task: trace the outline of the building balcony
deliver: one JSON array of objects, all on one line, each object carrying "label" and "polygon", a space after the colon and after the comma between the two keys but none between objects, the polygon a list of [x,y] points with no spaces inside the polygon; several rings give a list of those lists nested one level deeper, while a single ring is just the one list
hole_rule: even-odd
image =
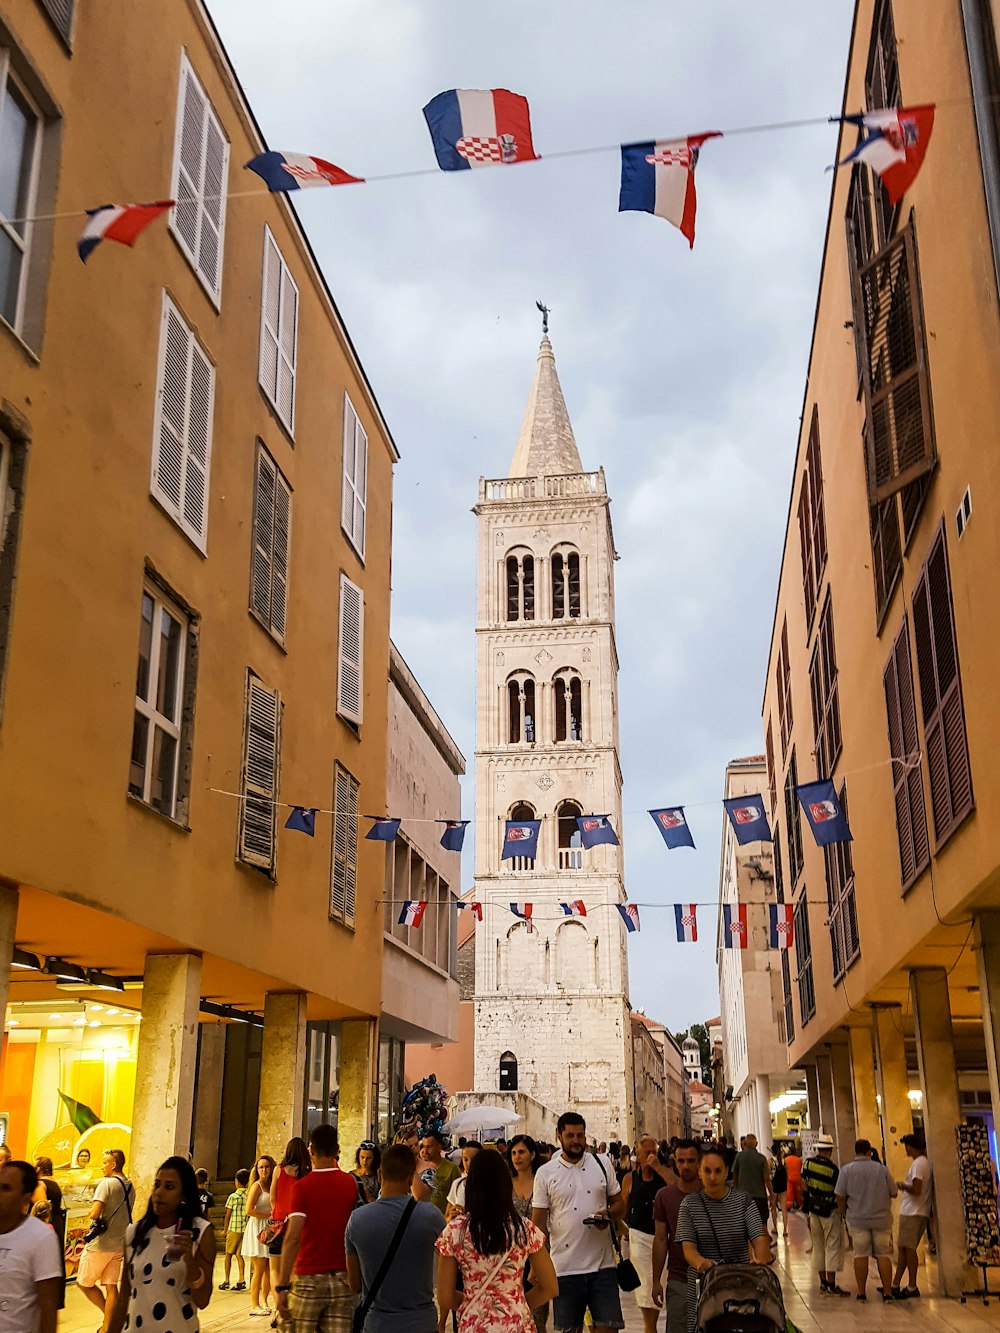
[{"label": "building balcony", "polygon": [[607,494],[603,468],[597,472],[533,477],[511,477],[496,479],[480,479],[479,503],[505,503],[521,501],[536,501],[540,499],[555,499]]}]

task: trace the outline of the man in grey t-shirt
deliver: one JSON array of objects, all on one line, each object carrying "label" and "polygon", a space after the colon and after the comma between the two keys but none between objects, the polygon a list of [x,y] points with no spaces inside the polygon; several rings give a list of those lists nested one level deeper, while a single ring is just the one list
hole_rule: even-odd
[{"label": "man in grey t-shirt", "polygon": [[892,1217],[891,1200],[898,1194],[896,1183],[885,1166],[871,1158],[871,1146],[868,1140],[858,1139],[855,1145],[855,1159],[841,1167],[835,1190],[840,1216],[845,1217],[853,1242],[855,1275],[858,1300],[865,1300],[870,1258],[874,1256],[882,1285],[882,1301],[891,1301],[891,1267],[890,1258]]},{"label": "man in grey t-shirt", "polygon": [[768,1226],[772,1189],[768,1159],[758,1151],[756,1135],[750,1134],[745,1137],[745,1145],[736,1156],[732,1168],[734,1186],[748,1194],[753,1200],[759,1212],[766,1231]]},{"label": "man in grey t-shirt", "polygon": [[[435,1241],[446,1225],[440,1209],[427,1202],[416,1202],[397,1252],[369,1310],[364,1325],[364,1333],[437,1333],[438,1318],[434,1300]],[[381,1198],[356,1210],[349,1219],[345,1236],[347,1278],[352,1290],[367,1293],[380,1267],[410,1197],[410,1190],[417,1165],[415,1155],[406,1145],[392,1145],[383,1152],[380,1170]]]},{"label": "man in grey t-shirt", "polygon": [[102,1233],[89,1242],[81,1256],[77,1276],[77,1286],[86,1297],[105,1314],[105,1324],[112,1316],[117,1296],[125,1245],[126,1230],[130,1222],[135,1199],[134,1185],[124,1176],[125,1155],[119,1148],[104,1151],[102,1163],[103,1177],[95,1186],[94,1201],[88,1220],[91,1225],[99,1220],[106,1224]]}]

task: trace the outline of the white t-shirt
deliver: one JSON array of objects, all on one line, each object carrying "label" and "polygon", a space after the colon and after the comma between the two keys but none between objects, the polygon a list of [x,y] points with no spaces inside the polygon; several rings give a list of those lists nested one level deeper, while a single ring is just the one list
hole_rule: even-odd
[{"label": "white t-shirt", "polygon": [[905,1179],[905,1184],[910,1185],[918,1178],[923,1182],[919,1195],[914,1195],[906,1191],[902,1192],[899,1208],[900,1216],[915,1216],[930,1217],[932,1210],[931,1187],[932,1169],[926,1154],[913,1159]]},{"label": "white t-shirt", "polygon": [[37,1218],[29,1216],[16,1228],[5,1234],[0,1234],[0,1333],[31,1333],[37,1326],[35,1299],[35,1283],[62,1276],[64,1269],[56,1234],[53,1229]]},{"label": "white t-shirt", "polygon": [[551,1257],[557,1276],[589,1273],[615,1265],[609,1229],[582,1225],[584,1216],[606,1210],[609,1200],[621,1192],[613,1170],[605,1175],[593,1155],[587,1151],[579,1163],[571,1163],[560,1153],[541,1166],[535,1176],[532,1207],[547,1210]]},{"label": "white t-shirt", "polygon": [[449,1191],[446,1203],[465,1209],[465,1201],[467,1176],[463,1175],[454,1181]]}]

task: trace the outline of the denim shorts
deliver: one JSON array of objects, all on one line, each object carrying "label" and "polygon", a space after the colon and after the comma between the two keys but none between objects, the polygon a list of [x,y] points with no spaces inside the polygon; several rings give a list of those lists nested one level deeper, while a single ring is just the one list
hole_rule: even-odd
[{"label": "denim shorts", "polygon": [[607,1267],[591,1273],[560,1276],[558,1293],[552,1303],[554,1333],[583,1327],[586,1309],[590,1309],[593,1325],[598,1328],[621,1329],[625,1326],[621,1308],[616,1267]]}]

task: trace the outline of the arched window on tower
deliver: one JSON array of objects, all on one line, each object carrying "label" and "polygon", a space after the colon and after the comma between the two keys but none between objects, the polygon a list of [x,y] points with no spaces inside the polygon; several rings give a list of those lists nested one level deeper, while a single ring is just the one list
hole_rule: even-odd
[{"label": "arched window on tower", "polygon": [[517,673],[508,678],[507,689],[508,719],[507,738],[509,744],[534,743],[536,738],[535,683],[533,677],[526,673]]},{"label": "arched window on tower", "polygon": [[[529,803],[521,802],[512,806],[507,817],[511,821],[532,820],[537,817],[534,809]],[[521,857],[513,857],[503,862],[502,865],[513,871],[532,871],[535,867],[535,858]]]},{"label": "arched window on tower", "polygon": [[556,672],[553,678],[555,713],[555,739],[557,741],[582,741],[582,679],[571,669],[567,668]]},{"label": "arched window on tower", "polygon": [[579,618],[581,614],[580,556],[576,550],[562,546],[554,551],[551,558],[552,598],[552,618]]},{"label": "arched window on tower", "polygon": [[583,868],[583,853],[581,836],[576,819],[583,813],[579,805],[571,801],[564,801],[557,809],[558,853],[558,869],[563,870],[579,870]]},{"label": "arched window on tower", "polygon": [[515,1056],[511,1051],[506,1051],[501,1055],[499,1063],[499,1091],[518,1091],[518,1064]]},{"label": "arched window on tower", "polygon": [[533,621],[535,617],[534,559],[529,552],[519,550],[508,553],[505,563],[506,575],[506,621]]}]

